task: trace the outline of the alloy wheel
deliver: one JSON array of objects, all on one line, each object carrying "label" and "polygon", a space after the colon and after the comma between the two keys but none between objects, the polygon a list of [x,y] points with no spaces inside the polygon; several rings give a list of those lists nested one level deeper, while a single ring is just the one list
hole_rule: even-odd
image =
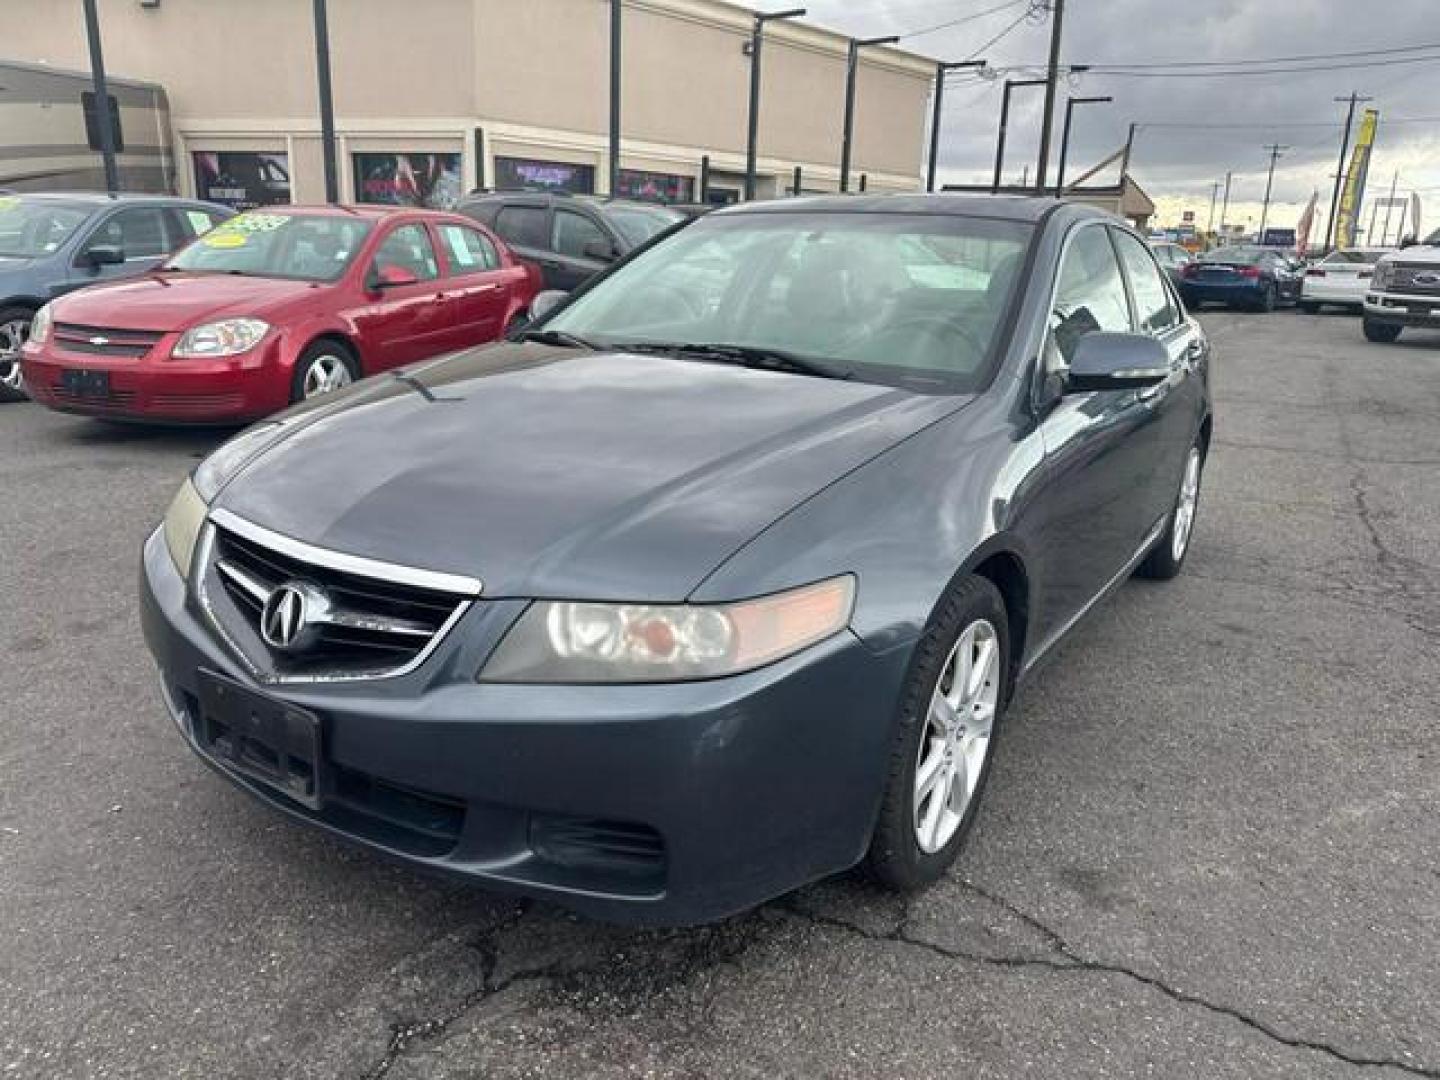
[{"label": "alloy wheel", "polygon": [[1200,482],[1201,458],[1199,447],[1192,447],[1187,458],[1179,496],[1175,510],[1172,532],[1172,557],[1178,563],[1184,555],[1190,537],[1197,508]]},{"label": "alloy wheel", "polygon": [[0,324],[0,387],[18,393],[24,393],[23,374],[20,363],[20,352],[29,330],[29,321],[25,319],[13,319]]},{"label": "alloy wheel", "polygon": [[957,833],[973,799],[989,753],[991,737],[999,699],[1000,643],[994,625],[983,619],[971,623],[963,630],[946,660],[934,690],[917,754],[914,789],[913,822],[916,840],[923,853],[932,854],[944,848]]},{"label": "alloy wheel", "polygon": [[326,353],[315,357],[306,370],[302,383],[302,396],[305,400],[337,390],[353,382],[353,377],[350,367],[341,356]]}]

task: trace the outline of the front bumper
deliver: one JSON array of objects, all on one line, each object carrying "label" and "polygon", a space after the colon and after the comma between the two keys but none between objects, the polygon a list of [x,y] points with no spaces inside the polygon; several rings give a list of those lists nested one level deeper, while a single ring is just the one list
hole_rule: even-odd
[{"label": "front bumper", "polygon": [[[878,656],[848,632],[758,672],[700,683],[624,686],[534,686],[479,684],[473,678],[478,656],[496,643],[525,604],[502,601],[475,604],[422,667],[397,679],[321,686],[260,687],[216,640],[195,608],[157,530],[144,546],[141,579],[143,629],[175,720],[193,750],[234,783],[293,817],[412,864],[459,875],[499,889],[546,897],[596,918],[649,925],[693,924],[723,917],[855,864],[866,849],[880,801],[895,709],[909,654],[908,646]],[[320,716],[323,784],[318,811],[227,768],[197,742],[198,672],[216,672]],[[653,838],[645,867],[618,867],[575,842],[592,835]],[[392,797],[396,791],[432,826],[448,813],[450,834],[409,830]],[[356,785],[387,798],[356,799]]]},{"label": "front bumper", "polygon": [[1363,314],[1368,321],[1385,325],[1427,328],[1440,328],[1440,296],[1413,296],[1398,294],[1383,294],[1371,292],[1364,297]]},{"label": "front bumper", "polygon": [[[146,356],[132,358],[69,352],[52,340],[43,345],[27,344],[22,348],[22,365],[28,393],[37,401],[53,409],[74,414],[167,423],[232,424],[254,420],[280,410],[289,403],[289,380],[281,360],[281,347],[277,335],[270,335],[250,352],[234,357],[205,361],[172,359],[168,354],[181,334],[171,333],[160,339]],[[66,391],[62,381],[65,370],[106,372],[109,390],[103,395],[77,396]]]}]

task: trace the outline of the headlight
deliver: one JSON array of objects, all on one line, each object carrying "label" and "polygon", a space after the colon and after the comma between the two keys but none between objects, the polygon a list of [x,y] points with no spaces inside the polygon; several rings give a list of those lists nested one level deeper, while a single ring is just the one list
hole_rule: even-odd
[{"label": "headlight", "polygon": [[848,624],[854,603],[855,579],[848,575],[761,598],[721,605],[641,605],[543,601],[531,605],[509,632],[479,674],[481,681],[523,683],[641,683],[708,679],[752,670],[793,654],[840,631]]},{"label": "headlight", "polygon": [[208,506],[200,496],[191,480],[187,479],[176,494],[165,516],[163,528],[165,542],[170,555],[182,577],[188,579],[193,555],[199,533],[208,512]]},{"label": "headlight", "polygon": [[28,340],[37,344],[42,344],[49,338],[53,320],[52,304],[46,303],[33,315],[28,334]]},{"label": "headlight", "polygon": [[201,462],[192,475],[193,484],[200,498],[208,504],[241,468],[267,447],[281,425],[276,421],[253,426],[223,444]]},{"label": "headlight", "polygon": [[262,320],[251,318],[233,318],[205,324],[193,328],[186,332],[172,350],[172,357],[198,359],[233,356],[250,350],[257,344],[269,329],[269,325]]}]

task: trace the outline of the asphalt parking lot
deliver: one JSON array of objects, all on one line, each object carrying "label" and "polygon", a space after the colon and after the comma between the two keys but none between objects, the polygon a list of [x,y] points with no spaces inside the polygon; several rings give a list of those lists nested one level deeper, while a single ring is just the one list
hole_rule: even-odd
[{"label": "asphalt parking lot", "polygon": [[904,904],[848,877],[821,884],[722,925],[683,932],[629,932],[412,874],[292,825],[222,782],[190,755],[164,716],[135,615],[136,552],[184,473],[218,436],[110,427],[25,406],[0,406],[0,639],[4,659],[0,764],[0,1077],[436,1078],[537,1076],[1440,1077],[1440,336],[1409,332],[1396,347],[1365,344],[1356,319],[1285,312],[1267,316],[1204,314],[1217,349],[1217,432],[1189,566],[1173,585],[1133,582],[1087,621],[1017,700],[970,852],[943,885]]}]

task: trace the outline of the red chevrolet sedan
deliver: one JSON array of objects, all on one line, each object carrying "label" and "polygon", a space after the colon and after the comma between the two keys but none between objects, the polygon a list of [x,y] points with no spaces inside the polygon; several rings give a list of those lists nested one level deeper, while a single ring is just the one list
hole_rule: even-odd
[{"label": "red chevrolet sedan", "polygon": [[36,314],[21,358],[27,387],[34,399],[54,409],[100,416],[172,422],[223,423],[248,421],[380,371],[500,338],[527,310],[540,285],[538,270],[520,262],[495,236],[469,218],[435,211],[370,207],[278,207],[244,213],[215,228],[145,275],[68,294],[47,304]]}]

